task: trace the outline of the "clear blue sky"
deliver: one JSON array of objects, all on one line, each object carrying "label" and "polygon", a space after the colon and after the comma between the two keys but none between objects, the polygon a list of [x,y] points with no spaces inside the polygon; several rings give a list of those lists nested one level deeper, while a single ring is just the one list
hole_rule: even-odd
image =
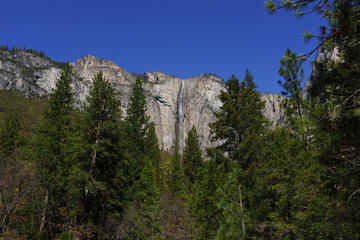
[{"label": "clear blue sky", "polygon": [[[280,60],[286,49],[290,48],[296,53],[307,53],[319,43],[315,40],[305,43],[300,36],[305,29],[317,34],[319,26],[323,24],[323,20],[317,15],[305,16],[298,21],[290,12],[281,11],[273,15],[269,15],[264,8],[264,0],[151,0],[65,0],[61,1],[41,0],[0,0],[0,45],[19,46],[40,50],[55,60],[73,62],[87,55],[94,55],[100,58],[108,58],[130,72],[161,71],[170,75],[186,78],[204,73],[215,73],[226,80],[233,74],[242,79],[246,68],[252,70],[259,91],[280,93],[281,89],[277,83],[280,78],[277,72],[280,66]],[[309,62],[303,66],[308,77],[311,67]]]}]

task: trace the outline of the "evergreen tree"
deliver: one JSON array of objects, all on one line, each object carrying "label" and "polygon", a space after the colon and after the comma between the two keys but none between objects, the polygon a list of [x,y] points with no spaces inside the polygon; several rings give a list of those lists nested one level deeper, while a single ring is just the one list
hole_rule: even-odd
[{"label": "evergreen tree", "polygon": [[126,123],[127,130],[132,147],[135,155],[140,154],[140,155],[144,153],[145,141],[145,137],[147,133],[149,126],[149,118],[146,114],[147,108],[146,104],[145,93],[142,86],[142,78],[138,77],[136,80],[134,87],[133,85],[132,93],[130,97],[130,101],[127,107],[126,111],[127,115],[125,119]]},{"label": "evergreen tree", "polygon": [[160,226],[159,211],[160,193],[156,183],[155,170],[152,165],[150,160],[147,159],[140,175],[140,179],[136,183],[138,191],[136,193],[135,200],[130,206],[131,213],[128,211],[125,215],[125,222],[131,226],[126,234],[127,239],[162,239],[162,230]]},{"label": "evergreen tree", "polygon": [[[299,15],[303,15],[306,8],[308,13],[317,12],[327,19],[328,27],[321,27],[320,42],[318,49],[331,57],[326,57],[315,63],[315,70],[309,91],[313,100],[319,103],[313,114],[317,117],[316,126],[317,131],[314,135],[317,144],[320,160],[328,167],[330,179],[334,182],[329,185],[329,191],[334,199],[329,219],[333,221],[333,238],[343,238],[354,239],[359,237],[356,233],[360,231],[359,219],[360,201],[359,187],[360,183],[357,179],[360,172],[359,164],[360,154],[360,138],[359,131],[353,131],[360,126],[359,110],[360,104],[359,98],[360,74],[359,64],[360,60],[359,32],[360,22],[359,0],[353,1],[339,1],[335,0],[323,2],[319,0],[315,1],[310,0],[304,1],[286,1],[277,5],[271,0],[266,2],[266,7],[272,12],[282,8],[289,9]],[[305,37],[309,39],[315,36],[306,32]],[[341,202],[341,207],[336,205]]]},{"label": "evergreen tree", "polygon": [[174,144],[172,156],[171,161],[171,172],[169,178],[169,185],[170,187],[175,193],[180,194],[183,189],[184,191],[184,181],[183,183],[184,178],[183,171],[181,165],[181,156],[179,152],[180,147],[179,146],[178,138],[176,137]]},{"label": "evergreen tree", "polygon": [[20,118],[18,110],[14,113],[9,113],[6,118],[5,121],[4,125],[0,132],[0,153],[5,153],[9,154],[10,153],[15,149],[17,144],[17,140],[19,136],[20,130]]},{"label": "evergreen tree", "polygon": [[[220,112],[215,113],[217,120],[210,124],[211,130],[214,135],[212,140],[220,140],[221,144],[217,147],[208,149],[208,155],[214,159],[224,159],[218,163],[223,165],[222,169],[224,178],[228,176],[230,182],[225,189],[221,184],[212,183],[216,186],[214,191],[218,191],[217,202],[211,208],[222,214],[218,225],[212,224],[214,237],[217,231],[219,239],[246,237],[253,237],[253,233],[245,234],[245,212],[251,209],[248,203],[251,199],[251,196],[255,194],[254,190],[254,183],[253,166],[261,160],[262,146],[264,142],[264,137],[268,123],[263,114],[264,103],[260,99],[260,94],[256,91],[252,76],[247,69],[244,81],[239,83],[238,79],[233,76],[226,82],[227,92],[221,92],[220,98],[223,103]],[[247,204],[240,204],[241,206],[232,203],[229,199],[238,199],[239,187],[241,186],[242,191],[241,202],[246,202]],[[240,230],[236,232],[226,232],[234,228],[233,224],[241,222],[242,226]],[[230,170],[235,168],[237,176],[230,179]],[[246,221],[252,223],[256,219],[251,219]],[[237,192],[232,192],[235,188]],[[250,218],[248,214],[246,218]]]},{"label": "evergreen tree", "polygon": [[304,77],[304,72],[301,68],[302,63],[304,59],[294,53],[289,49],[287,49],[285,54],[281,60],[281,66],[279,70],[279,74],[284,78],[284,82],[278,80],[278,82],[283,88],[282,94],[285,98],[282,102],[282,107],[284,110],[288,126],[295,131],[295,134],[300,136],[301,139],[305,144],[306,149],[308,144],[307,144],[309,132],[310,128],[311,129],[309,117],[305,113],[311,111],[310,107],[309,100],[303,98],[302,94],[303,90],[301,86],[301,83]]},{"label": "evergreen tree", "polygon": [[291,125],[294,125],[294,115],[296,115],[295,119],[296,118],[301,118],[303,114],[304,106],[304,100],[301,95],[302,93],[302,89],[300,85],[304,76],[304,72],[301,68],[302,60],[298,58],[298,56],[289,49],[287,49],[285,54],[280,62],[281,66],[278,72],[284,79],[283,83],[280,79],[278,82],[283,88],[282,95],[286,97],[283,103],[285,110],[285,114],[286,114]]},{"label": "evergreen tree", "polygon": [[[142,78],[138,77],[133,87],[132,92],[129,103],[126,110],[127,115],[125,119],[126,132],[129,145],[130,149],[129,154],[130,154],[129,165],[130,165],[128,174],[127,179],[127,186],[134,186],[135,182],[140,178],[140,174],[144,165],[144,162],[147,157],[147,155],[145,151],[147,146],[146,137],[148,133],[149,127],[149,118],[146,114],[146,106],[145,93],[142,87]],[[130,188],[127,194],[129,200],[131,201],[136,193],[134,188]]]},{"label": "evergreen tree", "polygon": [[[250,231],[249,230],[249,218],[248,214],[245,209],[245,202],[243,202],[244,197],[243,188],[239,181],[239,176],[243,173],[236,168],[227,175],[224,184],[220,184],[217,189],[216,193],[219,197],[217,204],[219,211],[221,211],[224,217],[224,220],[217,230],[215,239],[225,239],[223,240],[232,239],[245,239],[246,235],[246,230]],[[250,225],[250,230],[252,227]]]},{"label": "evergreen tree", "polygon": [[265,131],[267,125],[267,121],[263,114],[264,102],[260,100],[260,93],[255,90],[256,86],[253,81],[253,77],[248,69],[246,71],[245,79],[240,83],[234,75],[226,82],[226,91],[221,92],[219,97],[223,104],[220,111],[215,113],[217,119],[214,123],[210,123],[211,133],[214,134],[211,141],[220,140],[222,141],[218,148],[223,152],[228,153],[231,159],[239,164],[244,169],[248,167],[252,160],[258,153],[257,149],[259,138]]},{"label": "evergreen tree", "polygon": [[221,152],[217,149],[210,149],[210,159],[204,162],[204,165],[198,174],[197,179],[192,189],[189,201],[189,205],[191,214],[194,219],[194,228],[198,230],[196,239],[214,239],[219,228],[224,222],[224,217],[222,212],[218,205],[220,197],[217,193],[218,188],[223,185],[223,180],[229,170],[229,159],[225,158]]},{"label": "evergreen tree", "polygon": [[152,162],[152,166],[153,166],[155,170],[155,174],[156,182],[159,188],[163,187],[162,179],[163,179],[162,173],[161,158],[161,153],[158,142],[158,138],[155,131],[155,126],[153,122],[151,122],[149,126],[149,130],[146,137],[146,149],[145,151],[147,155]]},{"label": "evergreen tree", "polygon": [[55,88],[49,99],[49,106],[44,111],[44,115],[36,131],[36,136],[34,140],[34,147],[33,156],[36,162],[37,168],[37,175],[44,191],[44,204],[40,226],[40,231],[45,232],[45,238],[54,237],[56,233],[60,231],[57,226],[59,219],[59,208],[65,203],[62,202],[64,194],[64,178],[68,170],[65,165],[64,145],[66,145],[69,134],[71,104],[73,102],[70,83],[72,75],[70,65],[66,64],[63,69]]},{"label": "evergreen tree", "polygon": [[294,239],[304,238],[305,239],[311,239],[315,236],[323,235],[326,239],[326,217],[326,196],[323,194],[325,185],[323,180],[325,175],[324,169],[318,162],[311,151],[305,150],[304,143],[284,129],[277,128],[269,132],[266,138],[266,145],[263,150],[264,152],[264,159],[256,164],[254,173],[257,177],[255,180],[255,187],[256,193],[250,202],[250,209],[258,209],[251,212],[252,218],[257,219],[257,222],[268,222],[267,228],[264,229],[254,226],[257,235],[269,238]]},{"label": "evergreen tree", "polygon": [[184,164],[184,174],[191,185],[195,183],[197,173],[198,173],[203,164],[202,151],[199,144],[197,133],[195,126],[194,125],[190,131],[189,130],[188,137],[185,143],[184,154],[183,158]]},{"label": "evergreen tree", "polygon": [[102,72],[98,72],[93,79],[93,84],[87,98],[87,104],[83,107],[83,111],[76,126],[75,133],[72,139],[72,143],[68,150],[69,156],[69,161],[74,161],[69,183],[72,189],[73,208],[79,225],[88,224],[88,226],[94,225],[98,228],[93,228],[94,234],[99,237],[101,233],[101,229],[110,218],[119,218],[123,209],[125,185],[125,173],[127,170],[127,144],[125,140],[124,125],[121,119],[121,113],[120,102],[116,97],[115,91],[107,79],[103,76]]}]

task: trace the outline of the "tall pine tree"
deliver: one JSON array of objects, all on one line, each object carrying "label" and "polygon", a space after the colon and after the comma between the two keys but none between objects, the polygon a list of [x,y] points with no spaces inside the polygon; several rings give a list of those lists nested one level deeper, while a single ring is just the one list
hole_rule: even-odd
[{"label": "tall pine tree", "polygon": [[127,145],[125,140],[124,125],[121,119],[121,104],[117,97],[114,89],[109,82],[103,75],[101,71],[94,76],[92,85],[80,118],[75,126],[75,133],[72,139],[72,143],[68,150],[69,156],[69,161],[74,161],[73,165],[72,174],[69,179],[69,183],[72,189],[73,208],[79,225],[94,225],[98,228],[93,228],[94,233],[93,237],[100,237],[103,231],[105,225],[111,218],[119,218],[123,210],[125,186],[125,179],[127,168]]},{"label": "tall pine tree", "polygon": [[260,98],[260,93],[255,90],[256,86],[250,71],[246,69],[246,74],[244,80],[240,84],[238,79],[233,75],[226,83],[226,91],[222,91],[219,97],[223,104],[219,112],[214,113],[217,119],[214,123],[210,123],[211,133],[213,134],[212,141],[221,140],[221,144],[216,148],[220,149],[223,153],[227,153],[231,159],[239,164],[242,168],[246,169],[258,153],[257,147],[259,143],[259,138],[265,131],[268,123],[263,113],[264,103]]},{"label": "tall pine tree", "polygon": [[184,154],[183,158],[184,166],[184,174],[187,179],[188,183],[189,181],[190,186],[195,183],[196,177],[201,168],[203,164],[203,162],[202,151],[200,147],[196,129],[194,125],[190,131],[189,130],[188,137],[185,142]]},{"label": "tall pine tree", "polygon": [[[129,153],[130,157],[129,162],[130,166],[127,178],[128,186],[134,186],[135,182],[140,178],[140,174],[144,166],[145,160],[147,156],[145,151],[147,146],[146,141],[146,137],[148,133],[149,127],[149,118],[146,114],[147,107],[146,104],[145,94],[144,90],[142,86],[143,78],[138,77],[133,87],[131,96],[126,111],[127,116],[125,118],[126,133],[130,149]],[[132,200],[136,190],[131,188],[128,194],[128,200]]]},{"label": "tall pine tree", "polygon": [[149,128],[148,132],[146,136],[146,147],[145,151],[148,157],[151,161],[155,171],[155,175],[156,181],[157,184],[160,189],[163,187],[163,179],[162,166],[161,153],[158,142],[158,138],[156,134],[154,122],[150,122]]},{"label": "tall pine tree", "polygon": [[18,110],[14,113],[9,113],[6,118],[5,121],[4,125],[0,132],[0,153],[4,153],[8,154],[12,152],[16,147],[17,143],[17,140],[19,136],[20,130],[20,118]]},{"label": "tall pine tree", "polygon": [[44,192],[44,206],[41,214],[40,231],[45,233],[45,238],[53,238],[60,230],[58,229],[59,213],[59,208],[64,204],[63,200],[64,192],[64,177],[67,173],[68,169],[66,168],[65,161],[64,148],[67,143],[69,135],[71,105],[73,101],[72,97],[71,88],[72,74],[70,65],[66,64],[63,69],[55,88],[49,99],[49,105],[44,111],[44,115],[36,131],[36,136],[34,140],[34,147],[33,156],[36,162],[38,178]]}]

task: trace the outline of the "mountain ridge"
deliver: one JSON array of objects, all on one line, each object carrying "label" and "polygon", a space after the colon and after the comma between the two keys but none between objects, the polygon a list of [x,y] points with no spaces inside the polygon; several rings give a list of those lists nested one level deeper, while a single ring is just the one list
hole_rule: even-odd
[{"label": "mountain ridge", "polygon": [[[180,134],[179,129],[178,104],[181,98],[184,105],[182,132],[185,140],[188,132],[194,125],[197,129],[200,143],[202,148],[212,146],[216,143],[211,143],[209,123],[215,121],[213,111],[220,111],[221,103],[219,96],[220,92],[225,90],[225,81],[213,74],[203,74],[199,76],[183,79],[157,71],[145,73],[148,78],[143,87],[146,93],[147,109],[151,121],[155,123],[156,130],[159,140],[160,147],[164,149],[171,149],[174,143],[175,137]],[[9,50],[0,50],[0,89],[15,89],[27,97],[47,98],[55,86],[56,80],[60,77],[61,70],[50,59],[41,57],[35,54],[23,51],[17,51],[13,53]],[[75,107],[79,107],[86,100],[93,77],[98,71],[102,71],[104,75],[118,92],[118,96],[123,104],[123,110],[129,101],[133,83],[135,83],[136,75],[132,74],[108,59],[101,59],[91,55],[87,55],[70,64],[74,74],[72,85],[75,101]],[[283,113],[280,108],[281,95],[269,93],[262,93],[261,97],[265,104],[264,112],[268,119],[276,123],[281,122],[283,118]],[[183,88],[183,93],[179,95],[181,88]]]}]

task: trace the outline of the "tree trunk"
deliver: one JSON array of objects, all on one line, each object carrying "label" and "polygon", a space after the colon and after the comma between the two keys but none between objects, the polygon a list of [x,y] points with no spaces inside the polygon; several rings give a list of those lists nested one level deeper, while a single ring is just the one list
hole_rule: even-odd
[{"label": "tree trunk", "polygon": [[44,198],[45,205],[42,211],[42,215],[40,225],[40,232],[43,232],[44,231],[47,224],[47,216],[46,211],[47,213],[47,208],[49,196],[49,192],[48,190],[46,191],[45,200]]},{"label": "tree trunk", "polygon": [[[91,167],[91,171],[93,171],[95,167],[97,152],[97,148],[100,136],[100,126],[101,120],[99,120],[97,127],[96,137],[95,144],[95,148],[92,154]],[[105,102],[106,104],[105,98],[104,101],[103,100],[101,110],[103,113],[105,106]]]},{"label": "tree trunk", "polygon": [[245,237],[246,232],[245,225],[244,214],[242,200],[241,187],[239,184],[239,200],[241,211],[242,228],[244,239]]}]

